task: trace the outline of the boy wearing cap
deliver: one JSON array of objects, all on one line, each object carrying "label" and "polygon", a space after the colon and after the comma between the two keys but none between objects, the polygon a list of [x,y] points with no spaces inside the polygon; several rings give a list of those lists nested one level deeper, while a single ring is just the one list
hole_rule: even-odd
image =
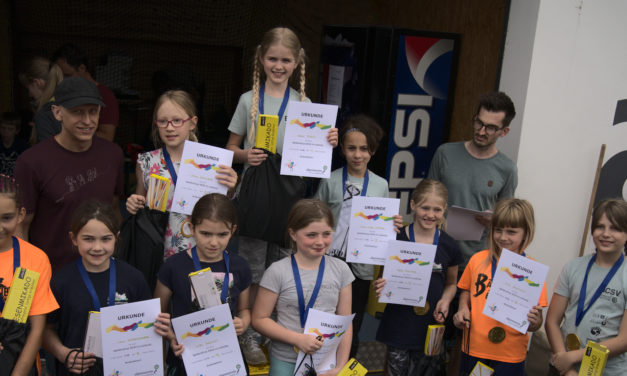
[{"label": "boy wearing cap", "polygon": [[55,101],[52,107],[53,116],[62,123],[61,133],[43,141],[26,151],[18,158],[15,169],[15,177],[23,193],[23,203],[27,213],[21,227],[22,237],[46,252],[50,259],[53,271],[78,258],[78,253],[73,251],[69,236],[69,224],[72,213],[84,200],[93,199],[111,203],[119,214],[118,199],[123,189],[123,157],[121,149],[115,144],[94,135],[98,126],[99,112],[104,105],[95,84],[81,77],[70,77],[59,83],[54,93]]}]

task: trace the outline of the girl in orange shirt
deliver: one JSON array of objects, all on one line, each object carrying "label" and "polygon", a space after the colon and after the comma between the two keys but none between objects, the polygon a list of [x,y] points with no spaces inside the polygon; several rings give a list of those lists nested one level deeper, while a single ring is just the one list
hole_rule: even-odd
[{"label": "girl in orange shirt", "polygon": [[[510,198],[497,202],[492,218],[489,239],[489,249],[481,251],[472,256],[458,283],[458,287],[461,291],[458,311],[454,316],[454,322],[457,327],[464,330],[462,352],[460,375],[467,374],[480,362],[494,369],[493,375],[525,376],[524,368],[529,335],[521,333],[487,316],[482,313],[490,288],[497,263],[503,248],[527,257],[524,252],[533,239],[535,224],[533,208],[527,200]],[[527,315],[529,323],[528,332],[535,332],[543,325],[542,308],[548,305],[545,284],[541,293],[538,305],[534,306]]]}]

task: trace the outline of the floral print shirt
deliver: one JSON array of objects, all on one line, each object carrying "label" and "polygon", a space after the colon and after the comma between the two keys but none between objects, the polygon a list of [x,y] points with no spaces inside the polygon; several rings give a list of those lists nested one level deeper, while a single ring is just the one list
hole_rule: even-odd
[{"label": "floral print shirt", "polygon": [[[190,249],[195,245],[195,241],[192,235],[191,224],[189,217],[183,214],[170,212],[164,239],[164,257],[165,259],[177,253]],[[167,206],[167,210],[170,210],[174,193],[174,185],[163,156],[162,149],[158,149],[145,153],[139,154],[137,162],[142,171],[144,186],[148,188],[149,175],[154,174],[167,178],[171,180]],[[180,163],[174,163],[175,171],[178,173]]]}]

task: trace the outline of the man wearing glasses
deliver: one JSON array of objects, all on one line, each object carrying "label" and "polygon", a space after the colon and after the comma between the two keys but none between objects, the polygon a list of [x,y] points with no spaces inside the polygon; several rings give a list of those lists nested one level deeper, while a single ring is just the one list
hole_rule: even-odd
[{"label": "man wearing glasses", "polygon": [[[497,149],[496,142],[499,138],[507,136],[509,130],[509,125],[515,114],[514,104],[506,94],[501,92],[492,92],[480,96],[476,114],[472,119],[473,138],[468,141],[442,144],[436,151],[429,170],[428,177],[443,182],[449,191],[448,204],[481,211],[490,211],[498,200],[513,196],[517,185],[517,168],[511,160]],[[480,241],[458,241],[464,258],[464,264],[459,273],[463,272],[463,268],[473,254],[486,248],[486,230]],[[487,228],[490,224],[491,216],[478,216],[476,219]]]},{"label": "man wearing glasses", "polygon": [[78,258],[78,253],[73,250],[69,236],[71,215],[82,202],[93,199],[112,204],[120,219],[118,199],[123,193],[123,156],[121,148],[115,144],[94,135],[98,126],[98,120],[103,101],[95,84],[82,77],[70,77],[62,81],[55,89],[52,113],[62,124],[60,133],[41,142],[27,150],[18,157],[15,169],[15,178],[21,190],[23,202],[27,214],[19,229],[22,238],[29,241],[46,252],[50,260],[53,271]]}]

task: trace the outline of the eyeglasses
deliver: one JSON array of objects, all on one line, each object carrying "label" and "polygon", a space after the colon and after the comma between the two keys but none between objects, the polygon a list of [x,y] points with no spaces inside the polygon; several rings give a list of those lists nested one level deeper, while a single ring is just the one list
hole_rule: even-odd
[{"label": "eyeglasses", "polygon": [[170,120],[162,119],[155,120],[154,123],[156,125],[160,128],[167,128],[170,123],[174,128],[178,128],[184,125],[187,121],[191,120],[191,116],[190,118],[184,119],[174,119]]},{"label": "eyeglasses", "polygon": [[473,127],[475,131],[478,131],[482,129],[480,128],[485,128],[485,133],[488,135],[492,135],[496,133],[496,132],[501,130],[505,127],[499,127],[495,125],[490,124],[486,124],[476,117],[474,118],[473,119]]}]

